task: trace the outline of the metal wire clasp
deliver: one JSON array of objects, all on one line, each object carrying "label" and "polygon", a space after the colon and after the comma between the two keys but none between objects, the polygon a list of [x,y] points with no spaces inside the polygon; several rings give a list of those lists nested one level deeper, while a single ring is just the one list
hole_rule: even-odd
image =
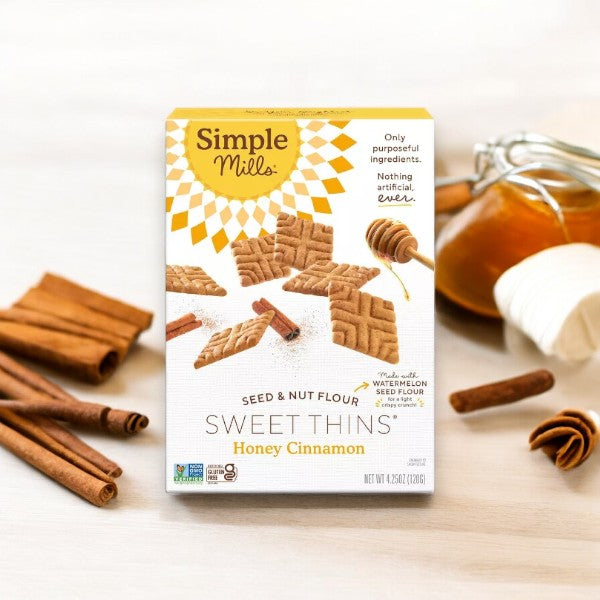
[{"label": "metal wire clasp", "polygon": [[[587,148],[573,145],[541,134],[530,132],[519,132],[496,138],[492,138],[484,143],[477,143],[474,147],[474,174],[465,177],[440,180],[436,181],[436,185],[446,185],[450,183],[468,182],[472,184],[472,192],[475,197],[499,181],[507,181],[526,189],[526,196],[532,200],[540,200],[549,205],[564,229],[564,218],[560,204],[553,195],[554,191],[578,191],[590,189],[600,193],[600,154]],[[560,173],[564,178],[554,179],[547,176],[548,171]]]}]

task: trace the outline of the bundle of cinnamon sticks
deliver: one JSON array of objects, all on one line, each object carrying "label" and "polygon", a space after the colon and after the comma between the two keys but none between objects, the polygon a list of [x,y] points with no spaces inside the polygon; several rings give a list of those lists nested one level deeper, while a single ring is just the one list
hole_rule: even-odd
[{"label": "bundle of cinnamon sticks", "polygon": [[65,374],[93,383],[100,383],[112,375],[142,331],[150,327],[152,320],[151,313],[82,286],[57,275],[46,273],[36,287],[32,288],[11,307],[0,311],[0,348],[36,361],[49,365]]},{"label": "bundle of cinnamon sticks", "polygon": [[54,419],[114,434],[129,435],[137,433],[148,425],[148,418],[136,412],[117,410],[99,404],[81,402],[57,385],[4,354],[0,352],[0,403],[0,444],[61,484],[97,506],[103,506],[118,494],[115,479],[123,472],[117,464],[89,446]]}]

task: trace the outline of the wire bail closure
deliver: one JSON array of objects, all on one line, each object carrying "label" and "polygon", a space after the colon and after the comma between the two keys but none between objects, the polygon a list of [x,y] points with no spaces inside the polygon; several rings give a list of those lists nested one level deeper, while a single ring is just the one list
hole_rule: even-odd
[{"label": "wire bail closure", "polygon": [[[448,185],[465,182],[471,184],[473,197],[479,195],[492,185],[501,181],[507,181],[527,190],[526,194],[529,199],[546,203],[554,213],[565,233],[563,212],[560,204],[552,193],[558,191],[574,192],[589,189],[600,193],[600,154],[590,149],[570,144],[545,135],[531,132],[519,132],[496,138],[492,138],[485,143],[477,143],[474,147],[474,159],[475,173],[465,177],[440,178],[436,180],[436,186]],[[553,171],[564,175],[565,179],[551,179],[544,175],[543,171]]]}]

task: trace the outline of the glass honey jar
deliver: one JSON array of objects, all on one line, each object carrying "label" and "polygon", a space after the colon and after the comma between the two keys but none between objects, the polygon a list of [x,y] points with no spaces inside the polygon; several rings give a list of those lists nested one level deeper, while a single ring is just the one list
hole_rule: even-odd
[{"label": "glass honey jar", "polygon": [[[600,192],[585,186],[552,188],[552,196],[557,204],[554,209],[521,185],[501,180],[490,185],[445,225],[438,238],[436,249],[436,286],[439,292],[464,308],[487,317],[500,317],[494,300],[493,289],[497,280],[505,271],[525,258],[546,248],[571,242],[586,242],[600,246]],[[565,179],[563,173],[544,170],[532,172],[527,175],[559,183]]]}]

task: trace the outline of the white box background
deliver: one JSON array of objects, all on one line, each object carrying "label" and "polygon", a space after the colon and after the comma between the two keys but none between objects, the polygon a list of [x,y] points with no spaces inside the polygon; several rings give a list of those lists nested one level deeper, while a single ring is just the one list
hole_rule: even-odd
[{"label": "white box background", "polygon": [[[358,142],[343,154],[355,167],[339,176],[347,192],[328,196],[333,214],[315,216],[315,220],[334,226],[334,261],[381,268],[381,273],[360,290],[394,301],[401,361],[396,366],[331,343],[328,298],[282,291],[284,278],[245,288],[241,287],[229,247],[216,255],[210,244],[191,245],[188,231],[170,232],[167,218],[167,264],[199,265],[229,292],[223,297],[167,293],[167,323],[190,311],[204,321],[206,325],[167,343],[167,490],[181,492],[364,492],[432,491],[433,484],[433,272],[414,260],[394,267],[408,287],[412,299],[406,302],[399,283],[372,254],[365,241],[366,228],[376,217],[389,217],[405,221],[418,240],[421,253],[433,257],[433,122],[429,120],[355,120],[351,121],[342,131]],[[193,362],[213,333],[255,316],[250,304],[263,296],[298,323],[302,332],[298,339],[287,343],[270,327],[256,347],[197,370]],[[374,407],[376,398],[373,386],[354,394],[353,390],[364,381],[376,379],[381,371],[403,374],[413,371],[428,382],[423,407],[387,409]],[[295,435],[206,435],[204,419],[209,414],[243,417],[252,414],[300,414]],[[391,432],[387,435],[312,435],[308,414],[391,415]],[[411,172],[417,194],[414,206],[379,208],[375,196],[377,172]],[[236,482],[216,485],[173,485],[174,463],[235,464],[239,473]],[[358,407],[330,402],[275,400],[268,403],[243,406],[240,398],[252,394],[293,390],[320,390],[360,397]],[[286,455],[284,445],[293,440],[308,444],[365,444],[365,455]],[[418,144],[422,163],[370,163],[372,145],[403,145]],[[424,485],[363,484],[364,473],[401,473],[426,473]],[[233,440],[262,445],[284,444],[280,456],[232,454]],[[407,136],[405,142],[384,142],[385,132]],[[412,457],[427,459],[424,469],[405,466]]]}]

